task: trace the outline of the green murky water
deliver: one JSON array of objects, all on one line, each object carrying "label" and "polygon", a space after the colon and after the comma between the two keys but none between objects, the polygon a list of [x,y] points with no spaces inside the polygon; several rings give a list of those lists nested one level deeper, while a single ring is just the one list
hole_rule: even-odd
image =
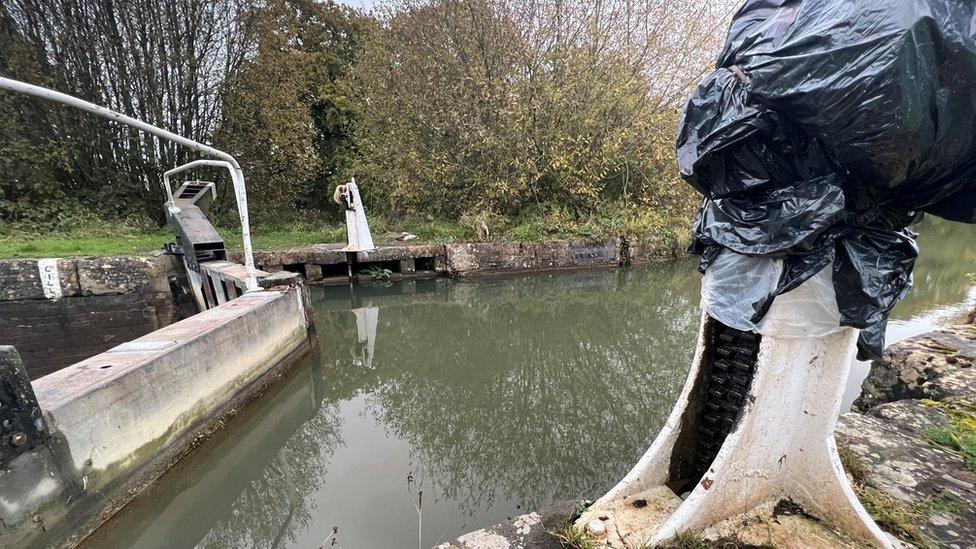
[{"label": "green murky water", "polygon": [[[691,260],[624,270],[587,271],[462,282],[435,280],[380,286],[314,288],[319,348],[266,397],[256,402],[90,538],[89,545],[99,547],[343,547],[349,549],[418,547],[418,521],[425,546],[542,506],[554,500],[598,497],[627,471],[659,430],[685,379],[697,333],[699,278]],[[922,258],[917,270],[917,291],[897,309],[888,334],[898,340],[931,328],[938,321],[960,315],[975,297],[966,288],[966,273],[976,271],[976,233],[971,227],[930,222],[922,227]],[[855,373],[852,388],[866,372],[862,365]],[[420,513],[414,505],[423,490]]]}]

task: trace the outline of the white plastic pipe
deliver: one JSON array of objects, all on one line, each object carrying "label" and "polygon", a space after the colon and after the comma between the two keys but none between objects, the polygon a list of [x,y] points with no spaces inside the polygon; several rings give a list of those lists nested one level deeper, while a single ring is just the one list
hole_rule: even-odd
[{"label": "white plastic pipe", "polygon": [[248,277],[247,283],[248,291],[253,291],[259,289],[257,284],[250,238],[246,193],[243,171],[234,157],[227,153],[112,110],[57,91],[0,76],[0,88],[60,103],[129,126],[158,137],[190,148],[204,154],[218,158],[229,164],[240,216],[245,257],[245,265]]}]

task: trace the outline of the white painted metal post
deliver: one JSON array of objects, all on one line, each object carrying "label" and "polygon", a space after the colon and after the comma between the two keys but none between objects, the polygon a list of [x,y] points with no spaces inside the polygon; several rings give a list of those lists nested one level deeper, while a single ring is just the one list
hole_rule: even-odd
[{"label": "white painted metal post", "polygon": [[227,153],[112,110],[63,93],[0,76],[0,88],[52,101],[94,114],[137,129],[155,136],[190,148],[203,154],[221,159],[229,164],[240,216],[245,257],[245,265],[248,276],[247,285],[249,291],[259,290],[256,278],[250,236],[244,176],[239,164],[234,157]]},{"label": "white painted metal post", "polygon": [[362,252],[367,253],[375,249],[366,217],[364,207],[361,200],[355,178],[351,178],[349,183],[338,187],[334,195],[335,201],[346,208],[347,244],[342,250],[349,252]]}]

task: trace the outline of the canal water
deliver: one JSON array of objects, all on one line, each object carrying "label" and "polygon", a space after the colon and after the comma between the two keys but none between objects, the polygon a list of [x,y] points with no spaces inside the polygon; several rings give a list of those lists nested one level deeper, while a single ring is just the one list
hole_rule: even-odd
[{"label": "canal water", "polygon": [[[267,395],[250,406],[87,540],[90,547],[276,547],[378,549],[426,547],[560,499],[597,498],[628,470],[660,429],[685,380],[697,334],[699,278],[693,260],[619,270],[584,271],[468,281],[436,280],[313,289],[319,343],[316,351]],[[967,287],[967,273],[976,271],[976,231],[966,226],[929,221],[921,227],[922,256],[917,269],[916,291],[896,309],[888,332],[891,340],[903,339],[963,314],[976,297]],[[848,401],[853,399],[867,366],[857,367]]]}]

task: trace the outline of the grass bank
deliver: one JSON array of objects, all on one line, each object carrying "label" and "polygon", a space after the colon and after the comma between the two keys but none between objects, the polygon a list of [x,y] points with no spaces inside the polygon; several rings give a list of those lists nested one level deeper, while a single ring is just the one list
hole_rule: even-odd
[{"label": "grass bank", "polygon": [[[378,243],[391,239],[393,234],[407,232],[417,236],[417,241],[437,244],[480,241],[534,241],[573,238],[606,238],[629,234],[660,234],[664,243],[687,242],[690,216],[669,217],[652,211],[622,208],[614,210],[614,214],[595,214],[581,218],[558,212],[513,219],[488,214],[464,215],[458,220],[431,219],[391,221],[380,217],[369,219],[374,238]],[[167,229],[136,223],[85,220],[66,227],[43,230],[33,227],[2,226],[0,232],[0,258],[22,258],[133,255],[143,255],[162,248],[164,243],[173,241],[174,237]],[[333,220],[305,220],[276,223],[255,223],[252,228],[252,240],[256,250],[273,250],[319,243],[344,242],[346,238],[345,226]],[[239,229],[227,223],[217,223],[218,229],[230,249],[240,249],[242,245]]]}]

